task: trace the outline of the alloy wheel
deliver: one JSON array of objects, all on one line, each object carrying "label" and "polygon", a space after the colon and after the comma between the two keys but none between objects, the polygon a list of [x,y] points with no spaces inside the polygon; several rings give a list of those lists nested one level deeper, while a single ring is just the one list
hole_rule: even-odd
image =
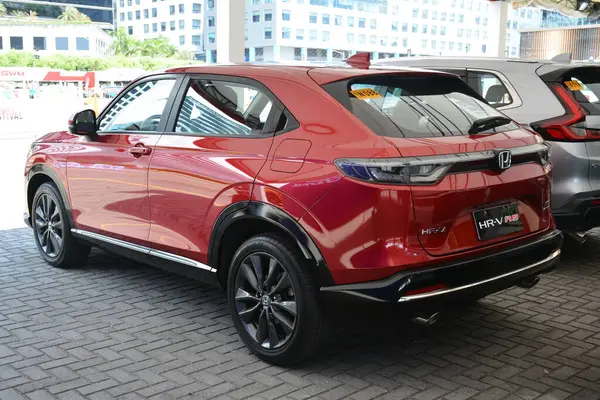
[{"label": "alloy wheel", "polygon": [[63,244],[63,222],[59,206],[52,197],[47,194],[42,194],[38,199],[35,210],[34,219],[35,229],[39,244],[43,252],[50,257],[55,257],[59,254]]},{"label": "alloy wheel", "polygon": [[256,253],[249,255],[242,261],[235,280],[235,305],[236,311],[242,323],[249,334],[261,347],[269,349],[276,349],[284,345],[288,341],[295,329],[297,320],[297,312],[295,291],[290,276],[283,265],[274,257],[266,253]]}]

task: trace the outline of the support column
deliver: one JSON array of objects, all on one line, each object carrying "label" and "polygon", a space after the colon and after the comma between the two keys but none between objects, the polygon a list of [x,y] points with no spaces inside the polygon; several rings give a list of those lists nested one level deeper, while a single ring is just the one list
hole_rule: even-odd
[{"label": "support column", "polygon": [[212,50],[208,50],[208,48],[205,52],[206,62],[208,64],[214,63],[215,61],[212,56]]},{"label": "support column", "polygon": [[498,49],[497,56],[502,58],[506,57],[505,51],[506,43],[506,25],[508,16],[508,12],[509,2],[500,2],[499,7],[500,5],[500,17],[499,21],[500,27],[499,25]]},{"label": "support column", "polygon": [[308,59],[308,49],[306,47],[302,47],[301,50],[301,60],[303,61],[307,61]]},{"label": "support column", "polygon": [[255,62],[256,60],[256,49],[253,47],[249,47],[248,52],[249,50],[249,62]]},{"label": "support column", "polygon": [[272,61],[280,61],[281,58],[280,53],[280,46],[278,45],[273,45],[272,56]]},{"label": "support column", "polygon": [[222,63],[234,62],[235,63],[241,63],[245,61],[245,0],[220,0],[215,1],[216,11],[216,40],[217,62]]},{"label": "support column", "polygon": [[332,62],[333,60],[333,49],[329,48],[325,50],[327,51],[326,55],[326,58],[327,62]]}]

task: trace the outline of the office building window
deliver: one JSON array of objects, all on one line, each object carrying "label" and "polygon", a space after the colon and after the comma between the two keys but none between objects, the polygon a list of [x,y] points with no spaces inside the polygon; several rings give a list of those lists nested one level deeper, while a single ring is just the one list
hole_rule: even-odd
[{"label": "office building window", "polygon": [[445,43],[445,41],[441,41],[440,44],[439,48],[441,49],[439,50],[445,50],[446,41]]},{"label": "office building window", "polygon": [[459,37],[463,37],[463,30],[461,27],[459,30],[458,28],[457,35]]},{"label": "office building window", "polygon": [[417,33],[418,31],[418,24],[412,24],[412,25],[411,29],[412,33]]},{"label": "office building window", "polygon": [[141,18],[141,12],[140,10],[136,10],[135,13],[136,20],[140,20]]},{"label": "office building window", "polygon": [[511,56],[516,56],[517,54],[517,52],[516,47],[511,47]]},{"label": "office building window", "polygon": [[208,27],[215,27],[215,17],[213,16],[209,16],[211,17],[208,17],[207,21],[208,25]]},{"label": "office building window", "polygon": [[201,20],[195,19],[193,19],[192,22],[192,29],[195,30],[200,30],[201,28]]},{"label": "office building window", "polygon": [[317,13],[310,13],[309,18],[309,22],[312,23],[317,23]]},{"label": "office building window", "polygon": [[377,20],[375,19],[371,19],[370,22],[370,28],[372,29],[376,29],[377,27]]},{"label": "office building window", "polygon": [[328,42],[330,39],[330,32],[326,31],[323,31],[322,34],[322,41],[324,42]]},{"label": "office building window", "polygon": [[152,23],[152,31],[154,32],[158,32],[158,24],[156,23]]},{"label": "office building window", "polygon": [[455,22],[455,18],[456,14],[454,13],[450,13],[449,19],[449,23],[450,21],[451,23]]},{"label": "office building window", "polygon": [[147,19],[149,18],[149,11],[148,9],[144,9],[143,14],[144,12],[144,18]]},{"label": "office building window", "polygon": [[465,46],[465,52],[468,53],[469,53],[471,49],[471,45],[468,43],[466,43]]},{"label": "office building window", "polygon": [[393,47],[397,47],[398,45],[398,39],[397,37],[393,37],[391,40],[391,46]]},{"label": "office building window", "polygon": [[387,36],[382,36],[380,39],[380,44],[383,46],[387,46]]},{"label": "office building window", "polygon": [[[192,35],[192,45],[196,45],[197,46],[201,45],[201,36],[199,35]],[[214,32],[208,34],[208,39],[209,43],[215,43],[215,34]]]},{"label": "office building window", "polygon": [[268,27],[270,28],[264,28],[264,38],[265,40],[269,40],[272,39],[272,28]]},{"label": "office building window", "polygon": [[260,22],[260,12],[258,11],[253,11],[252,17],[252,21],[253,23],[257,23]]},{"label": "office building window", "polygon": [[519,29],[518,28],[518,21],[513,21],[512,24],[512,28],[515,30]]},{"label": "office building window", "polygon": [[282,20],[285,21],[290,21],[291,18],[291,14],[290,10],[282,10]]},{"label": "office building window", "polygon": [[408,32],[408,23],[402,23],[402,32]]},{"label": "office building window", "polygon": [[437,20],[438,14],[437,10],[432,10],[432,20]]},{"label": "office building window", "polygon": [[76,50],[81,51],[89,51],[89,38],[83,37],[76,37]]},{"label": "office building window", "polygon": [[207,0],[207,7],[209,10],[213,10],[215,7],[215,0]]},{"label": "office building window", "polygon": [[178,6],[178,10],[180,14],[185,12],[185,8],[184,4],[179,4]]},{"label": "office building window", "polygon": [[397,32],[398,30],[398,23],[399,22],[395,21],[393,23],[392,21],[392,26],[391,28],[393,32]]},{"label": "office building window", "polygon": [[436,40],[432,40],[431,43],[431,47],[432,49],[436,49],[437,45],[437,44]]},{"label": "office building window", "polygon": [[452,51],[454,50],[454,42],[449,42],[448,45],[449,50]]},{"label": "office building window", "polygon": [[184,35],[180,35],[179,38],[179,44],[181,45],[185,45],[185,37]]},{"label": "office building window", "polygon": [[122,11],[120,14],[120,21],[124,21],[125,19],[125,15]]},{"label": "office building window", "polygon": [[442,21],[446,21],[446,17],[447,13],[446,12],[442,12],[440,16],[440,20]]},{"label": "office building window", "polygon": [[140,0],[135,0],[135,4],[138,5],[140,5]]},{"label": "office building window", "polygon": [[312,41],[316,41],[317,39],[317,31],[315,30],[310,30],[309,35],[309,39]]},{"label": "office building window", "polygon": [[183,20],[179,20],[179,29],[181,30],[185,29],[185,21]]},{"label": "office building window", "polygon": [[290,39],[291,37],[291,32],[290,28],[285,27],[283,28],[282,29],[282,39]]},{"label": "office building window", "polygon": [[144,24],[144,33],[149,33],[150,29],[149,24]]},{"label": "office building window", "polygon": [[366,35],[362,34],[359,34],[358,40],[359,42],[359,44],[365,44],[366,40]]},{"label": "office building window", "polygon": [[170,29],[171,31],[175,31],[176,29],[176,22],[174,21],[170,21]]},{"label": "office building window", "polygon": [[412,12],[412,16],[413,18],[417,18],[419,13],[419,12],[418,8],[413,8]]},{"label": "office building window", "polygon": [[467,29],[466,28],[465,33],[466,38],[471,38],[471,29]]},{"label": "office building window", "polygon": [[423,19],[427,19],[428,17],[428,10],[424,9],[426,10],[422,10],[422,17]]},{"label": "office building window", "polygon": [[119,3],[120,7],[124,7],[125,3],[124,0],[120,0]]},{"label": "office building window", "polygon": [[366,19],[364,18],[359,18],[358,21],[358,27],[361,28],[365,28],[366,26]]},{"label": "office building window", "polygon": [[329,25],[330,23],[330,15],[328,14],[323,14],[322,17],[322,23],[325,24]]},{"label": "office building window", "polygon": [[403,48],[407,48],[408,44],[408,40],[407,38],[403,38],[402,41],[402,46]]},{"label": "office building window", "polygon": [[[475,24],[478,25],[480,24],[480,17],[478,16],[476,17],[475,18]],[[506,27],[509,28],[509,26]]]},{"label": "office building window", "polygon": [[296,39],[299,40],[304,40],[304,29],[296,29]]},{"label": "office building window", "polygon": [[483,26],[487,26],[488,22],[488,18],[486,17],[484,17],[483,22]]},{"label": "office building window", "polygon": [[427,41],[426,39],[422,39],[421,44],[421,46],[423,49],[427,48]]},{"label": "office building window", "polygon": [[349,27],[354,27],[354,17],[352,16],[348,16],[347,18],[347,22]]},{"label": "office building window", "polygon": [[440,34],[443,36],[447,35],[446,34],[446,27],[444,26],[443,25],[440,29]]},{"label": "office building window", "polygon": [[127,0],[127,4],[128,6],[132,6],[132,0]]},{"label": "office building window", "polygon": [[252,0],[252,5],[256,5],[260,4],[260,0]]},{"label": "office building window", "polygon": [[428,27],[425,23],[423,26],[422,24],[422,32],[423,34],[427,34],[428,30]]},{"label": "office building window", "polygon": [[192,6],[192,13],[201,13],[201,4],[199,3],[193,3]]},{"label": "office building window", "polygon": [[483,53],[485,54],[487,49],[487,45],[485,44],[483,44],[481,48],[482,49],[482,53]]},{"label": "office building window", "polygon": [[354,41],[354,34],[352,33],[348,33],[347,36],[347,43],[352,44]]},{"label": "office building window", "polygon": [[128,33],[129,35],[133,35],[133,26],[128,26]]},{"label": "office building window", "polygon": [[155,18],[157,17],[157,8],[152,8],[152,17]]},{"label": "office building window", "polygon": [[272,11],[270,10],[265,10],[264,19],[265,22],[269,22],[272,21]]},{"label": "office building window", "polygon": [[161,22],[161,31],[164,32],[166,31],[166,22]]},{"label": "office building window", "polygon": [[132,11],[128,11],[127,14],[128,21],[129,19],[130,21],[133,20],[133,15]]},{"label": "office building window", "polygon": [[334,19],[334,22],[336,26],[342,26],[343,22],[343,17],[338,15],[336,15]]},{"label": "office building window", "polygon": [[46,37],[33,37],[33,46],[35,50],[46,50]]},{"label": "office building window", "polygon": [[175,15],[175,7],[174,5],[170,5],[169,8],[170,15]]},{"label": "office building window", "polygon": [[376,45],[377,43],[377,39],[376,35],[370,35],[369,40],[370,44],[372,45]]},{"label": "office building window", "polygon": [[433,25],[432,27],[431,25],[431,33],[432,35],[436,35],[437,33],[437,26]]}]

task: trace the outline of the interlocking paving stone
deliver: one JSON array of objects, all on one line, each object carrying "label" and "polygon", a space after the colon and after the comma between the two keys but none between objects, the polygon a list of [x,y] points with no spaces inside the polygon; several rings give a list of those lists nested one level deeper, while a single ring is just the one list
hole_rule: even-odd
[{"label": "interlocking paving stone", "polygon": [[593,232],[585,245],[567,245],[557,271],[545,275],[533,290],[509,289],[470,305],[446,311],[438,323],[428,328],[414,325],[405,317],[387,307],[353,304],[333,314],[335,329],[326,352],[314,361],[291,369],[268,365],[252,356],[238,338],[228,313],[226,298],[221,291],[126,259],[95,249],[86,265],[78,269],[64,270],[51,268],[39,258],[29,229],[0,230],[0,400],[43,399],[319,399],[600,399],[600,231]]}]

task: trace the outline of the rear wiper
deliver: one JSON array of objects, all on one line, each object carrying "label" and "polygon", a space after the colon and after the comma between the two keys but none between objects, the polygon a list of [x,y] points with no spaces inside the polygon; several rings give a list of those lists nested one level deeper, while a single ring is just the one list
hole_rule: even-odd
[{"label": "rear wiper", "polygon": [[469,129],[467,134],[475,134],[497,127],[511,123],[513,121],[509,118],[504,116],[491,116],[493,117],[488,117],[475,120]]}]

